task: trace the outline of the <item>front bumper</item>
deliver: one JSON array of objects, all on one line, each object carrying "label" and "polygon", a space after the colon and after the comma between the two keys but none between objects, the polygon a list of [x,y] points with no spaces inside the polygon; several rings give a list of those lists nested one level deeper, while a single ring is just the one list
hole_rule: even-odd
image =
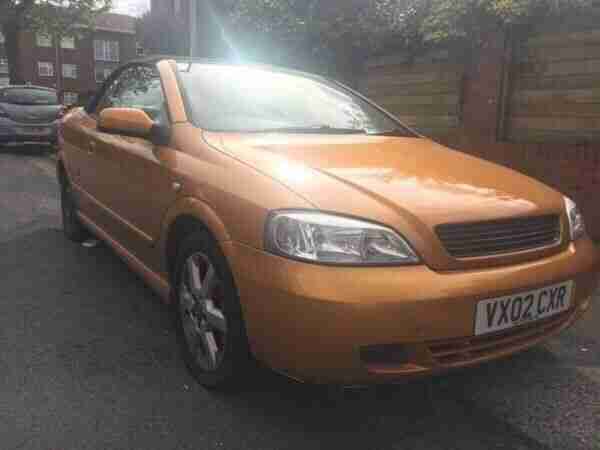
[{"label": "front bumper", "polygon": [[[48,144],[57,144],[57,139],[58,121],[48,123],[34,124],[27,124],[19,123],[7,118],[0,118],[0,144],[4,145],[9,144],[43,143]],[[39,132],[40,128],[45,131]]]},{"label": "front bumper", "polygon": [[[599,279],[600,255],[591,240],[583,239],[559,254],[536,261],[497,268],[456,272],[435,272],[425,266],[363,268],[323,266],[297,262],[266,253],[234,242],[223,243],[223,248],[232,268],[241,299],[251,349],[257,358],[293,378],[320,383],[362,384],[376,382],[390,382],[475,364],[511,354],[534,345],[569,326],[588,308]],[[483,338],[474,336],[474,322],[476,303],[481,300],[549,285],[568,280],[575,281],[573,309],[562,315]],[[383,346],[391,351],[387,362],[374,362],[365,357],[364,349]]]}]

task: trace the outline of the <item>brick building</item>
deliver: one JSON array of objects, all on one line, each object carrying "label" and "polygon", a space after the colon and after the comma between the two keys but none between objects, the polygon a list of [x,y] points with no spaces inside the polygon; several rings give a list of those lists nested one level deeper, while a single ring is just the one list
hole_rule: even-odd
[{"label": "brick building", "polygon": [[[19,76],[27,82],[32,84],[55,88],[59,91],[65,104],[83,103],[96,91],[99,85],[116,67],[136,57],[140,51],[136,44],[135,18],[127,15],[108,13],[99,16],[96,20],[95,30],[76,38],[65,38],[60,42],[48,36],[23,31],[19,36],[20,56],[16,64]],[[8,83],[8,69],[2,37],[0,34],[0,85]]]}]

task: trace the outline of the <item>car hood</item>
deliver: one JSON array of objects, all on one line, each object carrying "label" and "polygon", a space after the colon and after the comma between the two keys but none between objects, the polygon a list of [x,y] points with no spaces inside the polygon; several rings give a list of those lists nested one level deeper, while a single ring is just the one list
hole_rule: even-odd
[{"label": "car hood", "polygon": [[385,223],[396,228],[421,247],[436,239],[434,228],[439,224],[482,221],[521,216],[562,213],[563,200],[560,194],[543,184],[514,171],[445,147],[423,138],[414,138],[350,135],[344,136],[212,133],[205,133],[206,140],[287,186],[319,209],[362,217]]},{"label": "car hood", "polygon": [[48,123],[58,119],[59,113],[62,107],[59,105],[23,105],[8,103],[0,103],[0,108],[6,112],[10,119],[22,123]]}]

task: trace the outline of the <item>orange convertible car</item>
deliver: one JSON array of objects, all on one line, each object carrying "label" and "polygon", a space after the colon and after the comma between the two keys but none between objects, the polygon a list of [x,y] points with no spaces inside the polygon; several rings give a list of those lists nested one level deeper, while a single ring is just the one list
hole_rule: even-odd
[{"label": "orange convertible car", "polygon": [[131,63],[118,70],[103,86],[97,97],[85,108],[69,112],[61,122],[58,166],[65,234],[73,240],[81,240],[90,232],[104,240],[174,308],[186,362],[200,383],[210,387],[225,387],[243,377],[248,364],[256,359],[293,378],[317,383],[356,384],[390,382],[476,364],[523,350],[568,327],[585,312],[598,285],[599,255],[585,231],[583,218],[573,202],[551,188],[515,172],[443,147],[409,130],[388,113],[344,85],[313,75],[270,67],[201,61],[158,59]]}]

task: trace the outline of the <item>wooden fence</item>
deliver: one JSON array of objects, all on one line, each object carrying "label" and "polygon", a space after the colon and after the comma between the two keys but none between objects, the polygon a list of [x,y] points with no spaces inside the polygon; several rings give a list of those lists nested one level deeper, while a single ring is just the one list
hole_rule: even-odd
[{"label": "wooden fence", "polygon": [[409,63],[398,56],[369,60],[359,85],[360,90],[420,132],[452,147],[504,165],[541,180],[576,200],[584,212],[590,234],[600,242],[600,209],[598,201],[600,190],[600,19],[591,17],[542,27],[526,38],[515,35],[492,35],[488,43],[468,68],[447,58],[430,58]]},{"label": "wooden fence", "polygon": [[600,141],[600,20],[594,24],[594,29],[583,30],[569,23],[571,29],[555,30],[543,29],[523,41],[516,40],[511,73],[510,96],[506,119],[506,137],[509,141],[520,142],[581,142]]},{"label": "wooden fence", "polygon": [[446,54],[438,54],[425,57],[410,63],[401,57],[395,56],[373,59],[367,63],[366,75],[359,83],[360,89],[370,98],[400,118],[403,122],[424,134],[439,137],[447,136],[455,132],[460,122],[460,92],[463,66],[449,62]]}]

